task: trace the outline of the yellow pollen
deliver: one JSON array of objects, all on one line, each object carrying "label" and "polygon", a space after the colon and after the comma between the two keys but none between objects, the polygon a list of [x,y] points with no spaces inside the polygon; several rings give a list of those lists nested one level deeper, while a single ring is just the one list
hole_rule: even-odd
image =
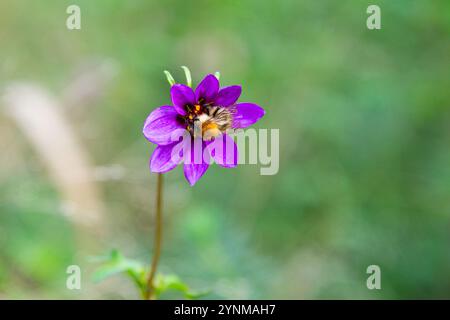
[{"label": "yellow pollen", "polygon": [[195,105],[194,107],[196,112],[200,111],[200,105]]},{"label": "yellow pollen", "polygon": [[193,116],[192,115],[187,116],[190,117],[188,118],[192,120],[193,118]]}]

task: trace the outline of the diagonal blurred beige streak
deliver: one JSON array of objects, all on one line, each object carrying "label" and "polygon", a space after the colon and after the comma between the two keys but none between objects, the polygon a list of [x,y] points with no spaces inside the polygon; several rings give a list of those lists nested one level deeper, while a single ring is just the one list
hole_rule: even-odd
[{"label": "diagonal blurred beige streak", "polygon": [[101,60],[89,60],[78,66],[74,69],[74,73],[66,86],[62,92],[61,96],[61,100],[63,107],[70,109],[72,108],[83,109],[91,106],[102,97],[105,92],[105,88],[118,72],[119,68],[113,59],[103,59]]},{"label": "diagonal blurred beige streak", "polygon": [[103,226],[102,219],[103,206],[99,188],[95,182],[93,169],[86,151],[78,139],[76,134],[62,107],[54,97],[44,89],[36,85],[28,83],[15,83],[7,87],[1,98],[6,107],[6,112],[10,115],[39,156],[46,168],[51,178],[61,195],[63,212],[73,221],[87,227],[95,229],[99,232]]}]

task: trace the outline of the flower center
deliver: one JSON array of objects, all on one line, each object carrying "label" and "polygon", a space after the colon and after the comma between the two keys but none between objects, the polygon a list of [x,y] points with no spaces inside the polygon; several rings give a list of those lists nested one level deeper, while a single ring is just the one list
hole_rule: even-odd
[{"label": "flower center", "polygon": [[193,106],[187,106],[187,114],[185,118],[186,126],[192,137],[201,137],[205,140],[208,141],[218,136],[223,132],[230,127],[231,121],[231,114],[224,108],[207,104],[197,104]]}]

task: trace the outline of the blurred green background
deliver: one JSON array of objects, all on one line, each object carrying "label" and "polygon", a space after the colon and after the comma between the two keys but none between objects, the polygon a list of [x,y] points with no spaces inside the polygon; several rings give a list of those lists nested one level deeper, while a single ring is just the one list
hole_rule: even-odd
[{"label": "blurred green background", "polygon": [[[280,128],[280,169],[277,175],[261,176],[258,165],[243,165],[233,170],[213,166],[193,189],[186,182],[180,167],[166,175],[164,190],[164,245],[160,271],[177,274],[195,290],[211,290],[207,298],[241,299],[392,298],[450,298],[450,1],[294,1],[174,1],[115,0],[55,1],[6,0],[0,1],[0,95],[19,82],[47,93],[55,101],[54,118],[36,107],[21,112],[4,98],[0,104],[0,298],[129,299],[139,298],[131,283],[121,275],[96,284],[91,277],[96,265],[90,259],[117,247],[125,256],[149,263],[152,250],[155,176],[148,171],[148,159],[154,147],[141,136],[143,121],[154,108],[170,103],[169,88],[162,71],[170,70],[177,80],[184,79],[180,65],[190,66],[196,84],[207,73],[221,71],[221,85],[242,84],[241,101],[257,102],[268,111],[255,128]],[[73,264],[82,266],[82,289],[71,291],[66,288],[66,267]],[[66,7],[72,3],[81,7],[81,30],[66,29]],[[382,29],[370,31],[366,26],[368,4],[381,6]],[[382,290],[368,290],[366,268],[373,263],[381,268]],[[85,172],[89,179],[75,186],[63,174]],[[61,125],[73,137],[76,148],[57,133]],[[97,221],[91,223],[86,205],[96,208]],[[78,211],[67,209],[67,202],[73,200]],[[16,91],[19,101],[29,91]],[[180,297],[170,292],[163,297]]]}]

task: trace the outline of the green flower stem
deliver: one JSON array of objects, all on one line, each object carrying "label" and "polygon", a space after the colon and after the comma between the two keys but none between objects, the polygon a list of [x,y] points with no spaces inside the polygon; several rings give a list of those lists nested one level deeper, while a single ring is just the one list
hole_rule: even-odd
[{"label": "green flower stem", "polygon": [[163,178],[163,174],[158,174],[157,177],[156,203],[156,214],[155,225],[154,248],[153,255],[151,263],[151,267],[147,281],[147,285],[144,297],[145,300],[155,299],[155,287],[154,282],[157,268],[160,256],[161,249],[162,235],[162,196]]}]

